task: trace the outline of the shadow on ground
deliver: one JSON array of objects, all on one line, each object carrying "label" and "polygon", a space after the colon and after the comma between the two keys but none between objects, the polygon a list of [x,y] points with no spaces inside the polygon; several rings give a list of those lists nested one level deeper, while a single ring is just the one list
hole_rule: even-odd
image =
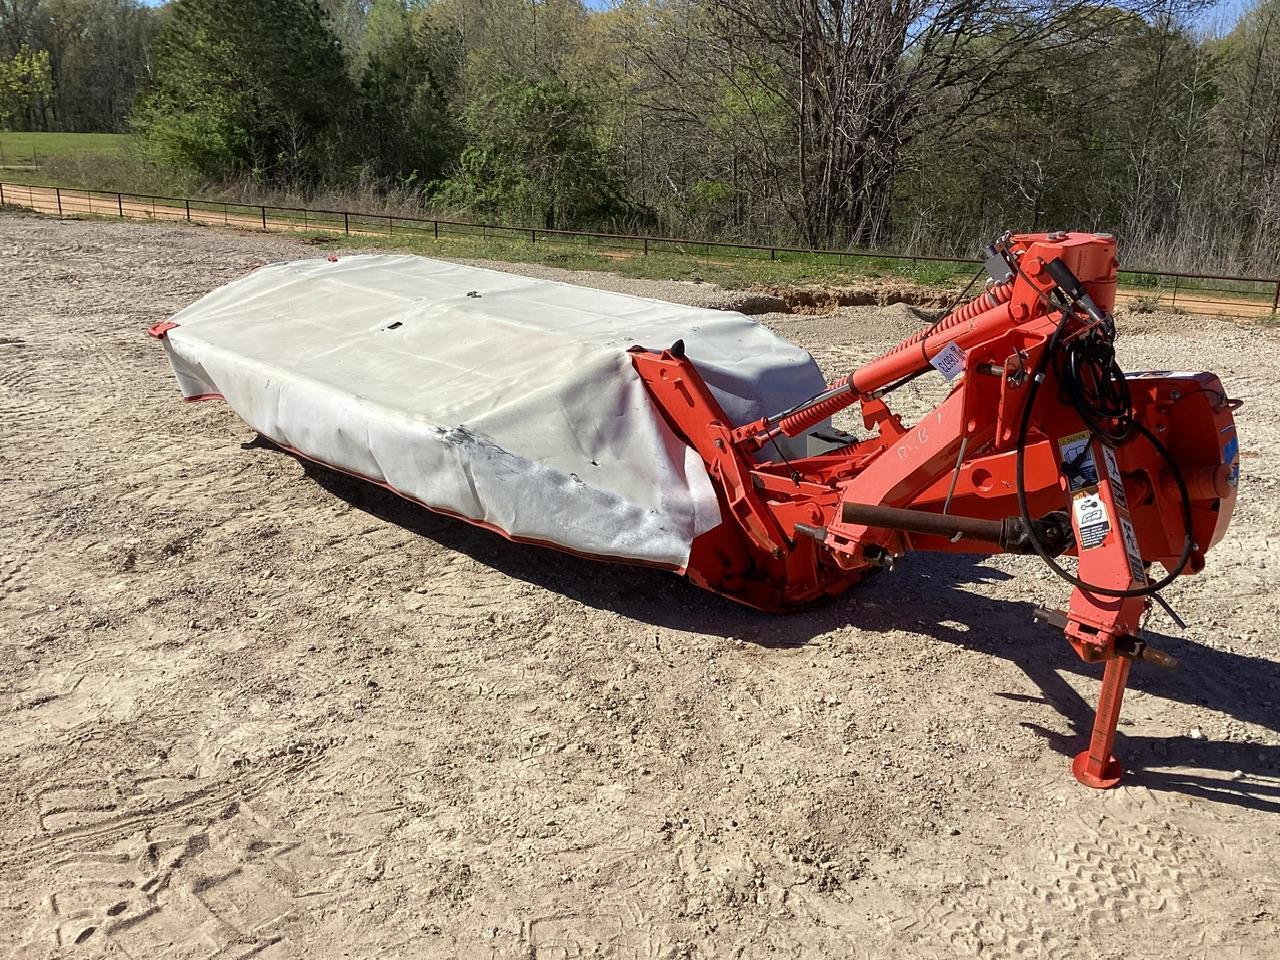
[{"label": "shadow on ground", "polygon": [[[1066,757],[1086,746],[1095,710],[1064,677],[1072,673],[1100,680],[1102,668],[1082,663],[1053,629],[1032,622],[1032,603],[985,597],[968,589],[971,585],[1011,579],[1011,574],[982,564],[982,557],[922,553],[895,571],[826,604],[788,615],[760,613],[699,589],[675,574],[622,564],[594,561],[508,541],[492,532],[433,513],[382,488],[302,460],[306,473],[331,494],[364,512],[461,553],[512,578],[534,584],[587,605],[660,627],[739,639],[769,647],[799,646],[850,624],[867,631],[905,631],[1005,659],[1019,667],[1040,690],[1040,697],[1001,693],[1009,700],[1049,704],[1069,721],[1070,735],[1026,723]],[[1280,765],[1280,747],[1206,739],[1130,737],[1120,730],[1116,750],[1131,771],[1126,783],[1280,813],[1280,784],[1274,777]],[[1211,648],[1195,641],[1147,631],[1150,643],[1180,658],[1182,667],[1173,672],[1139,664],[1131,674],[1130,687],[1162,698],[1212,709],[1244,722],[1280,732],[1280,715],[1272,701],[1280,692],[1280,663]]]}]

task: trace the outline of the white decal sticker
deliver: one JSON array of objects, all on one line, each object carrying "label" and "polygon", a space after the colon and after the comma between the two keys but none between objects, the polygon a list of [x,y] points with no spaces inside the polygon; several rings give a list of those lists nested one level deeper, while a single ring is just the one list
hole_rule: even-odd
[{"label": "white decal sticker", "polygon": [[1095,488],[1090,490],[1078,492],[1073,499],[1073,509],[1079,542],[1081,549],[1089,549],[1102,545],[1111,527],[1109,514],[1104,502]]},{"label": "white decal sticker", "polygon": [[1120,515],[1119,523],[1132,577],[1140,584],[1147,584],[1146,574],[1134,527],[1126,517]]},{"label": "white decal sticker", "polygon": [[1067,477],[1070,491],[1075,492],[1098,483],[1098,471],[1092,448],[1090,433],[1086,431],[1060,438],[1059,445],[1062,472]]},{"label": "white decal sticker", "polygon": [[953,341],[931,359],[930,363],[949,381],[963,371],[965,356],[964,351]]},{"label": "white decal sticker", "polygon": [[1127,498],[1117,461],[1111,448],[1103,446],[1103,456],[1108,476],[1111,482],[1113,498],[1117,507],[1121,510],[1128,512]]}]

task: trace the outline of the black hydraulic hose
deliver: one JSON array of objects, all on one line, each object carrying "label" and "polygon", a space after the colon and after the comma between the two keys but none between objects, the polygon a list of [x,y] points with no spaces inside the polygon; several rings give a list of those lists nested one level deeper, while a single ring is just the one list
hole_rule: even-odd
[{"label": "black hydraulic hose", "polygon": [[[1134,418],[1129,423],[1149,440],[1170,468],[1180,493],[1185,534],[1182,552],[1174,568],[1158,582],[1123,590],[1090,583],[1072,574],[1059,565],[1048,552],[1036,533],[1030,512],[1025,485],[1025,451],[1033,407],[1050,360],[1057,352],[1063,334],[1073,315],[1070,310],[1064,310],[1062,319],[1055,330],[1032,375],[1020,422],[1015,461],[1015,486],[1020,517],[1026,530],[1028,540],[1037,554],[1056,575],[1083,591],[1101,596],[1122,597],[1150,596],[1177,580],[1187,565],[1194,549],[1193,524],[1190,494],[1180,470],[1167,449],[1153,433]],[[1091,413],[1086,422],[1092,419]]]},{"label": "black hydraulic hose", "polygon": [[1124,375],[1116,362],[1114,348],[1109,337],[1090,335],[1075,339],[1060,351],[1058,367],[1059,381],[1068,395],[1072,405],[1081,416],[1088,430],[1109,446],[1116,446],[1127,438],[1133,424],[1133,409],[1130,390]]}]

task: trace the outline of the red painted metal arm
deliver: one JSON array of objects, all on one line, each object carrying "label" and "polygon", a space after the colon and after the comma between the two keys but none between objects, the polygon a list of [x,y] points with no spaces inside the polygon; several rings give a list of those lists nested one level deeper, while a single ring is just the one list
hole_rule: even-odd
[{"label": "red painted metal arm", "polygon": [[[1111,751],[1130,659],[1169,660],[1147,649],[1138,635],[1151,563],[1195,573],[1204,563],[1203,553],[1222,536],[1233,510],[1238,459],[1231,403],[1213,374],[1131,376],[1124,415],[1140,426],[1109,448],[1094,432],[1096,412],[1078,399],[1106,370],[1065,369],[1063,357],[1081,343],[1110,349],[1116,268],[1114,240],[1089,234],[1013,236],[1003,244],[1012,276],[809,401],[753,423],[733,427],[684,351],[634,351],[635,366],[671,427],[700,454],[718,492],[725,523],[694,541],[687,574],[701,585],[764,609],[787,609],[842,590],[877,567],[890,566],[911,549],[1032,553],[1077,556],[1076,578],[1066,614],[1043,610],[1043,618],[1059,627],[1083,660],[1107,664],[1091,746],[1076,760],[1076,777],[1093,786],[1111,785],[1119,772]],[[866,434],[826,453],[779,463],[759,463],[755,457],[773,435],[800,436],[855,402],[861,405]],[[886,405],[889,392],[925,371],[942,350],[962,353],[959,383],[937,408],[909,427]]]}]

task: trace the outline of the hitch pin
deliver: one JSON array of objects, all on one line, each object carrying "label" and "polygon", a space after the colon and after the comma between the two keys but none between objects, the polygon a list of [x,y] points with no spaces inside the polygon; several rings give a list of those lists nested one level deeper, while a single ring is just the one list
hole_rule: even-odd
[{"label": "hitch pin", "polygon": [[1118,653],[1132,659],[1150,663],[1165,669],[1176,669],[1179,665],[1179,658],[1150,646],[1143,641],[1131,636],[1123,636],[1116,639],[1116,649]]},{"label": "hitch pin", "polygon": [[[1144,641],[1132,636],[1126,635],[1117,638],[1115,642],[1116,653],[1129,659],[1142,661],[1167,669],[1175,669],[1181,664],[1177,657],[1149,645]],[[1068,624],[1068,616],[1061,611],[1038,607],[1033,613],[1033,619],[1038,622],[1046,623],[1060,630],[1065,630]]]}]

